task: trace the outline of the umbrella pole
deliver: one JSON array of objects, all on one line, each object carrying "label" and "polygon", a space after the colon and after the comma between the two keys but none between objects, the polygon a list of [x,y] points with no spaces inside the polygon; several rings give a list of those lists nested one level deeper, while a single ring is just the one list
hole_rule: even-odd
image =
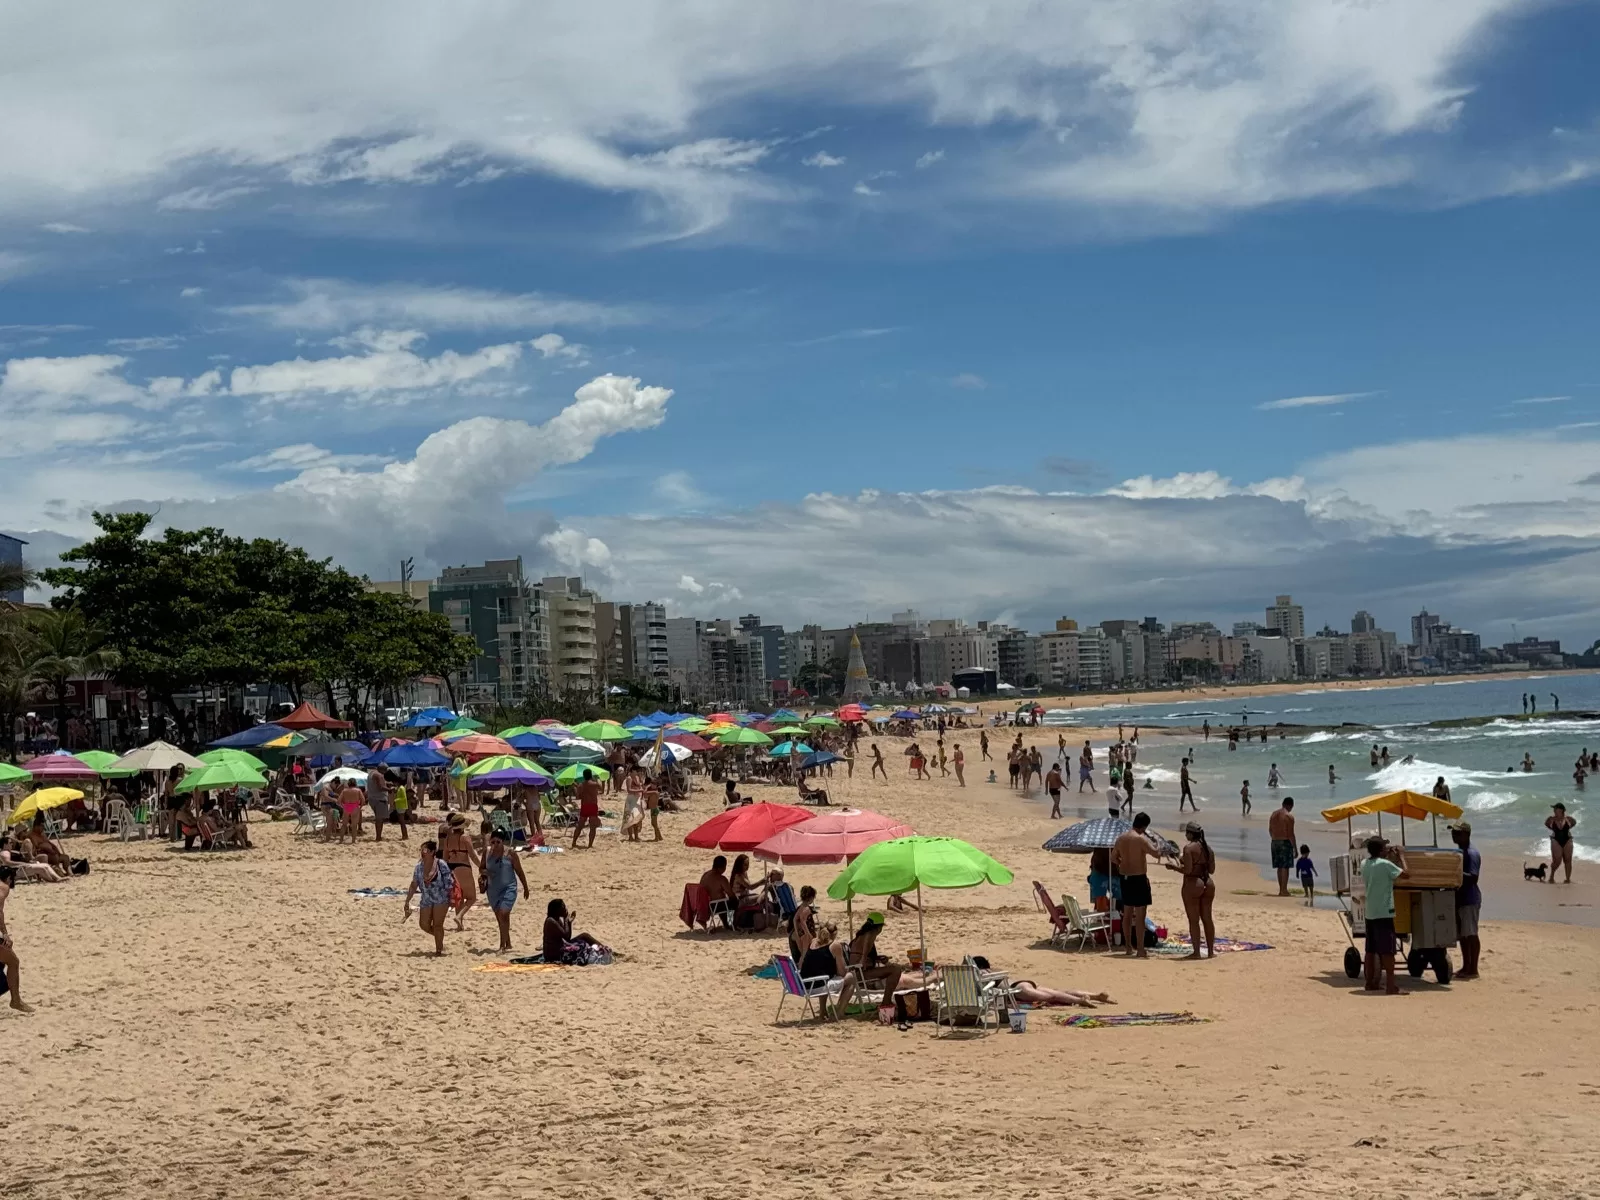
[{"label": "umbrella pole", "polygon": [[921,960],[924,964],[927,962],[924,923],[922,889],[919,879],[917,891],[918,901],[919,945]]}]

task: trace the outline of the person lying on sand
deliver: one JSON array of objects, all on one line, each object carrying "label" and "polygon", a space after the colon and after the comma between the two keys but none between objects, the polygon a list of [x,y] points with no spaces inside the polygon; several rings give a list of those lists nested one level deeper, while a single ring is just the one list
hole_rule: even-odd
[{"label": "person lying on sand", "polygon": [[[1011,983],[1011,993],[1018,1001],[1038,1007],[1069,1007],[1074,1006],[1092,1008],[1098,1004],[1116,1003],[1106,992],[1092,993],[1041,986],[1031,980],[1018,980]],[[981,971],[988,971],[992,969],[988,960],[982,956],[973,956],[972,963]]]}]

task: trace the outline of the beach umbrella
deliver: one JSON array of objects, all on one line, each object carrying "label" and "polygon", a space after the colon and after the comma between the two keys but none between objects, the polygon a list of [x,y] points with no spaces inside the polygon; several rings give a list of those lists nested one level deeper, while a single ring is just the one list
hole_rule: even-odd
[{"label": "beach umbrella", "polygon": [[290,730],[353,730],[353,723],[332,717],[308,701],[303,702],[288,715],[276,719],[275,724]]},{"label": "beach umbrella", "polygon": [[399,725],[401,729],[415,729],[428,728],[443,725],[455,719],[455,714],[446,712],[442,714],[434,710],[425,710],[414,715]]},{"label": "beach umbrella", "polygon": [[806,719],[803,723],[808,726],[813,726],[821,728],[835,728],[840,727],[841,722],[833,717],[825,715],[818,715]]},{"label": "beach umbrella", "polygon": [[735,720],[732,714],[725,712],[718,712],[707,715],[706,720],[712,723],[720,722],[725,723],[732,724]]},{"label": "beach umbrella", "polygon": [[759,802],[727,809],[694,829],[684,839],[686,846],[707,849],[718,849],[736,852],[749,851],[782,830],[812,819],[817,815],[814,811],[789,805],[766,802]]},{"label": "beach umbrella", "polygon": [[8,819],[7,824],[19,824],[26,820],[30,820],[39,812],[55,808],[83,798],[85,793],[76,789],[60,786],[56,786],[37,790],[23,799],[13,811]]},{"label": "beach umbrella", "polygon": [[753,853],[757,858],[786,865],[848,862],[876,843],[915,835],[914,829],[894,818],[870,810],[848,809],[817,814],[813,819],[785,829],[755,847]]},{"label": "beach umbrella", "polygon": [[[265,745],[283,736],[290,731],[283,726],[275,723],[257,725],[213,741],[209,745],[215,748],[250,748]],[[169,746],[167,742],[153,742],[150,747],[140,748],[145,750],[155,746]],[[147,770],[166,770],[171,768],[153,766],[140,768]]]},{"label": "beach umbrella", "polygon": [[[1045,842],[1043,848],[1053,852],[1076,853],[1090,853],[1095,849],[1109,849],[1118,838],[1132,829],[1131,823],[1120,818],[1106,816],[1079,822],[1060,831]],[[1162,855],[1175,857],[1179,852],[1177,845],[1148,828],[1145,836],[1156,845]]]},{"label": "beach umbrella", "polygon": [[125,778],[138,774],[138,769],[117,767],[117,756],[102,750],[80,751],[75,757],[95,770],[97,774],[104,778]]},{"label": "beach umbrella", "polygon": [[890,719],[897,720],[921,720],[921,715],[917,710],[903,709],[892,713]]},{"label": "beach umbrella", "polygon": [[[690,757],[693,753],[691,749],[681,744],[665,739],[662,744],[664,753],[669,761],[681,761]],[[640,764],[646,768],[653,767],[656,763],[656,750],[652,748],[640,756]]]},{"label": "beach umbrella", "polygon": [[774,735],[789,737],[808,735],[811,731],[793,724],[787,724],[772,728],[764,731]]},{"label": "beach umbrella", "polygon": [[835,715],[838,720],[846,722],[855,722],[860,721],[866,716],[866,709],[859,704],[847,704],[838,709]]},{"label": "beach umbrella", "polygon": [[520,753],[547,753],[559,749],[559,743],[544,733],[530,730],[530,731],[504,738],[514,750]]},{"label": "beach umbrella", "polygon": [[353,762],[369,757],[370,751],[366,746],[356,742],[338,740],[319,735],[301,740],[283,748],[287,757],[311,759],[340,757]]},{"label": "beach umbrella", "polygon": [[569,740],[560,744],[555,751],[546,753],[541,756],[548,765],[591,764],[602,761],[606,755],[604,749],[594,744],[573,740]]},{"label": "beach umbrella", "polygon": [[549,778],[551,774],[536,762],[517,755],[498,755],[482,759],[469,765],[464,773],[470,778],[478,775],[501,770],[522,770],[538,776]]},{"label": "beach umbrella", "polygon": [[500,730],[495,735],[509,741],[510,738],[533,732],[536,732],[533,726],[519,725]]},{"label": "beach umbrella", "polygon": [[207,751],[199,756],[200,770],[206,765],[213,765],[224,762],[232,762],[263,773],[269,769],[267,764],[257,757],[247,751],[237,749],[222,748]]},{"label": "beach umbrella", "polygon": [[438,736],[440,741],[447,744],[455,740],[471,735],[472,731],[468,730],[444,730]]},{"label": "beach umbrella", "polygon": [[449,751],[452,755],[463,754],[472,759],[497,755],[509,755],[514,754],[512,747],[503,739],[479,733],[470,733],[465,736],[451,740],[448,744]]},{"label": "beach umbrella", "polygon": [[946,713],[950,710],[945,706],[938,704],[925,705],[922,711],[926,714],[941,714]]},{"label": "beach umbrella", "polygon": [[359,786],[363,785],[367,780],[367,773],[357,768],[347,767],[341,767],[327,772],[318,780],[316,786],[318,791],[336,784],[349,783]]},{"label": "beach umbrella", "polygon": [[711,748],[712,743],[692,733],[685,733],[669,732],[664,735],[664,742],[678,745],[694,752],[703,752]]},{"label": "beach umbrella", "polygon": [[813,752],[810,746],[800,742],[785,741],[773,747],[769,752],[770,757],[787,757],[791,752],[806,755]]},{"label": "beach umbrella", "polygon": [[584,781],[586,773],[598,781],[609,780],[610,772],[598,766],[575,763],[565,767],[555,775],[555,781],[562,786],[575,786]]},{"label": "beach umbrella", "polygon": [[813,751],[805,756],[800,765],[802,769],[810,769],[825,766],[840,760],[838,755],[828,751]]},{"label": "beach umbrella", "polygon": [[249,788],[265,788],[269,782],[261,772],[239,762],[225,761],[208,765],[201,769],[187,773],[174,787],[174,792],[183,792],[215,790],[238,786]]},{"label": "beach umbrella", "polygon": [[756,730],[738,727],[732,727],[727,730],[717,734],[715,739],[719,744],[730,746],[747,745],[768,746],[772,745],[772,738]]},{"label": "beach umbrella", "polygon": [[0,762],[0,786],[15,783],[29,782],[33,779],[32,773],[7,763]]},{"label": "beach umbrella", "polygon": [[631,735],[630,740],[636,742],[654,743],[660,733],[660,729],[645,726],[628,727]]},{"label": "beach umbrella", "polygon": [[52,754],[39,756],[21,763],[21,768],[31,773],[36,780],[61,779],[91,779],[99,777],[95,769],[71,754],[57,752]]},{"label": "beach umbrella", "polygon": [[255,748],[266,750],[273,750],[284,751],[309,739],[307,734],[295,731],[290,731],[264,743],[255,744]]},{"label": "beach umbrella", "polygon": [[471,733],[485,728],[484,723],[467,716],[459,716],[448,724],[447,729],[451,731],[465,730]]},{"label": "beach umbrella", "polygon": [[691,716],[671,722],[671,728],[689,733],[699,733],[710,727],[711,722],[699,717]]},{"label": "beach umbrella", "polygon": [[787,708],[780,708],[769,714],[769,719],[778,722],[798,722],[800,718],[799,714]]},{"label": "beach umbrella", "polygon": [[488,790],[509,788],[516,784],[536,788],[547,788],[555,786],[553,777],[541,770],[535,771],[517,767],[467,776],[467,788]]},{"label": "beach umbrella", "polygon": [[860,853],[827,888],[832,899],[849,901],[856,895],[898,895],[915,889],[918,894],[919,943],[923,962],[927,962],[921,898],[922,888],[951,889],[974,887],[986,882],[1002,886],[1013,882],[1013,872],[980,850],[959,838],[910,836],[877,843]]},{"label": "beach umbrella", "polygon": [[436,748],[420,743],[408,743],[381,750],[363,761],[368,764],[387,767],[408,768],[439,767],[449,765],[451,758]]},{"label": "beach umbrella", "polygon": [[597,720],[580,724],[571,728],[574,737],[601,742],[624,741],[632,738],[632,732],[617,722],[608,720]]}]

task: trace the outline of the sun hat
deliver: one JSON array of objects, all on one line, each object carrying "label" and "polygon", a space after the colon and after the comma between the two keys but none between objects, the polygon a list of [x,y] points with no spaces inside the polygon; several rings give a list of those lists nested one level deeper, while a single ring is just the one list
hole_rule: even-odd
[{"label": "sun hat", "polygon": [[866,923],[881,926],[886,925],[886,919],[884,913],[877,911],[873,911],[866,914]]}]

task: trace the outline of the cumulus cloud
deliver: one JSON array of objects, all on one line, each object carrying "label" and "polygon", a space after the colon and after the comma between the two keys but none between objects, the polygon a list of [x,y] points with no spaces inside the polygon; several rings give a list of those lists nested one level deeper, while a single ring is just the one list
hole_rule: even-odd
[{"label": "cumulus cloud", "polygon": [[533,339],[530,344],[545,359],[554,358],[567,361],[575,365],[581,365],[589,360],[586,346],[568,341],[559,334],[547,333]]},{"label": "cumulus cloud", "polygon": [[553,325],[599,327],[636,323],[645,318],[641,310],[534,292],[511,293],[479,288],[393,283],[369,284],[339,279],[305,278],[284,280],[281,299],[231,306],[227,312],[260,321],[272,327],[297,331],[340,331],[360,327],[421,328],[433,331],[456,330],[522,329]]},{"label": "cumulus cloud", "polygon": [[969,390],[982,390],[988,387],[987,381],[980,375],[968,372],[962,372],[951,378],[950,383],[953,387]]},{"label": "cumulus cloud", "polygon": [[233,368],[229,378],[229,392],[236,396],[307,400],[318,396],[341,395],[361,400],[461,386],[505,371],[520,360],[523,345],[515,342],[489,346],[464,354],[449,349],[429,359],[410,348],[423,337],[414,331],[375,333],[365,332],[366,352],[318,359],[297,358],[264,365]]}]

